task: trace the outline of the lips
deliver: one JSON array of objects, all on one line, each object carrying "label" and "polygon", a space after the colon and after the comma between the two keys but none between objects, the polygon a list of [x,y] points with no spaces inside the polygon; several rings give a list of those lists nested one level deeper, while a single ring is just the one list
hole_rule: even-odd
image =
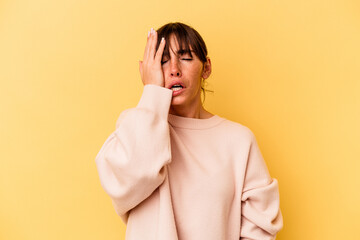
[{"label": "lips", "polygon": [[172,90],[173,92],[172,91],[172,96],[174,97],[180,94],[184,91],[185,87],[183,83],[179,81],[174,81],[176,82],[172,82],[170,86],[168,88]]},{"label": "lips", "polygon": [[185,88],[184,84],[182,82],[178,81],[172,83],[171,84],[168,88],[170,89],[177,88],[181,88],[181,89]]},{"label": "lips", "polygon": [[172,88],[172,96],[174,97],[180,94],[184,91],[184,88]]}]

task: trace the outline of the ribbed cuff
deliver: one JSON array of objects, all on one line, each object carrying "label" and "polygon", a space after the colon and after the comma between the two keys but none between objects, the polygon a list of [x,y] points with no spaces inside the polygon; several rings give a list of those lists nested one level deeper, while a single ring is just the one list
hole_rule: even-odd
[{"label": "ribbed cuff", "polygon": [[142,95],[137,107],[142,108],[148,109],[159,114],[159,115],[164,117],[167,118],[168,116],[170,106],[172,98],[172,90],[156,85],[148,84],[144,86]]}]

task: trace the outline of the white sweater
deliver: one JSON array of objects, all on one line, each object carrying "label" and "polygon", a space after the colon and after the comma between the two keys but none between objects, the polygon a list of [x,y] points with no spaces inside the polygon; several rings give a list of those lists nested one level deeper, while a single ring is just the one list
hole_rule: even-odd
[{"label": "white sweater", "polygon": [[253,134],[247,127],[215,115],[207,119],[186,118],[169,114],[172,95],[172,90],[153,85],[146,85],[137,107],[123,111],[116,124],[116,130],[109,136],[96,157],[96,162],[102,186],[111,198],[115,209],[118,214],[127,225],[126,240],[198,240],[253,239],[258,240],[275,239],[276,234],[283,227],[283,220],[279,205],[278,181],[271,178]]}]

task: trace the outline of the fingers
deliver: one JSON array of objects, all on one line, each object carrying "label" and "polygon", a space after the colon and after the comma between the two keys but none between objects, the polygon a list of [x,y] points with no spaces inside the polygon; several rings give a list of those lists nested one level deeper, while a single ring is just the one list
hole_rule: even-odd
[{"label": "fingers", "polygon": [[162,86],[164,86],[164,78],[161,63],[162,54],[163,54],[165,46],[165,39],[160,41],[158,49],[156,49],[158,34],[153,28],[149,32],[145,48],[143,61],[139,61],[139,69],[142,80],[144,85],[148,84],[152,84]]},{"label": "fingers", "polygon": [[157,33],[156,31],[152,29],[153,31],[150,37],[150,42],[151,40],[150,44],[149,55],[149,59],[154,59],[155,55],[157,40]]},{"label": "fingers", "polygon": [[141,77],[143,76],[142,63],[142,61],[139,61],[139,69]]},{"label": "fingers", "polygon": [[160,42],[159,47],[156,53],[155,57],[155,61],[157,62],[161,62],[162,56],[164,51],[165,45],[165,40],[163,36]]},{"label": "fingers", "polygon": [[150,45],[150,43],[149,45],[150,41],[151,31],[148,32],[147,42],[145,48],[143,59],[145,62],[147,59],[149,54],[148,53]]},{"label": "fingers", "polygon": [[[148,33],[147,43],[145,48],[144,57],[144,61],[152,60],[154,59],[154,54],[152,48],[154,48],[154,43],[157,43],[154,40],[154,35],[157,35],[156,31],[152,28],[151,29]],[[151,55],[152,53],[153,55]]]},{"label": "fingers", "polygon": [[[143,57],[144,62],[151,61],[155,59],[158,54],[159,49],[161,52],[161,56],[162,56],[164,45],[165,47],[165,42],[161,47],[162,42],[161,41],[158,50],[156,51],[157,40],[158,38],[158,34],[152,27],[151,29],[148,33],[148,37],[146,47],[145,46],[144,59]],[[159,60],[158,58],[157,60]]]}]

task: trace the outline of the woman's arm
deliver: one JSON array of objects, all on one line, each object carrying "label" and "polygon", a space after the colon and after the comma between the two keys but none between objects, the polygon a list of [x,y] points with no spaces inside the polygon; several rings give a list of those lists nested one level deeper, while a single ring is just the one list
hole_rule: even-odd
[{"label": "woman's arm", "polygon": [[242,196],[242,210],[240,239],[245,240],[249,239],[254,240],[271,240],[275,239],[277,232],[280,231],[283,226],[283,220],[280,208],[280,203],[278,187],[278,180],[271,178],[266,165],[259,148],[254,135],[252,133],[252,142],[250,148],[246,170],[245,178]]},{"label": "woman's arm", "polygon": [[126,222],[128,211],[136,206],[149,196],[163,181],[165,177],[164,166],[171,161],[171,152],[169,130],[167,119],[172,94],[172,90],[153,85],[146,85],[140,101],[136,108],[125,110],[120,116],[117,122],[115,131],[107,139],[96,157],[96,162],[101,183],[105,190],[111,198],[116,211],[122,218]]},{"label": "woman's arm", "polygon": [[165,44],[165,40],[161,41],[158,50],[156,50],[157,37],[157,33],[152,29],[148,36],[143,59],[139,64],[139,68],[144,87],[142,96],[136,108],[130,109],[122,112],[116,123],[116,130],[109,136],[96,157],[96,162],[102,186],[111,198],[116,211],[121,217],[126,224],[127,221],[128,211],[135,207],[150,195],[164,180],[166,173],[164,166],[171,161],[171,155],[169,129],[167,119],[172,97],[172,90],[164,88],[164,79],[161,64],[161,60]]}]

